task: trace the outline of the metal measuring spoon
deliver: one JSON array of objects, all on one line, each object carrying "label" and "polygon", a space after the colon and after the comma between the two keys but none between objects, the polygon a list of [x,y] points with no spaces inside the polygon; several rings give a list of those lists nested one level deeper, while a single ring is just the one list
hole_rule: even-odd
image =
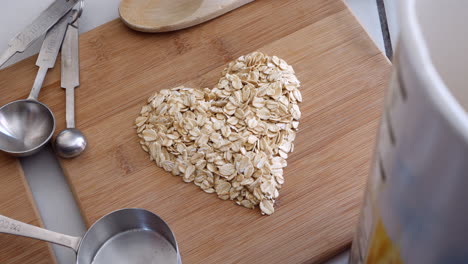
[{"label": "metal measuring spoon", "polygon": [[36,64],[39,68],[32,89],[28,98],[24,100],[20,100],[9,103],[0,108],[0,150],[5,152],[11,155],[21,157],[31,155],[39,151],[51,138],[55,129],[55,119],[51,110],[44,104],[37,100],[40,91],[46,74],[49,68],[53,68],[64,37],[67,26],[71,20],[73,11],[65,16],[53,27],[47,33],[41,48]]},{"label": "metal measuring spoon", "polygon": [[61,87],[66,90],[66,120],[67,128],[59,133],[55,140],[55,149],[58,155],[64,158],[72,158],[78,156],[85,150],[87,143],[85,136],[79,130],[75,128],[74,111],[74,89],[79,86],[79,50],[78,27],[78,22],[76,21],[69,25],[67,31],[62,47],[61,60],[62,64],[61,81]]}]

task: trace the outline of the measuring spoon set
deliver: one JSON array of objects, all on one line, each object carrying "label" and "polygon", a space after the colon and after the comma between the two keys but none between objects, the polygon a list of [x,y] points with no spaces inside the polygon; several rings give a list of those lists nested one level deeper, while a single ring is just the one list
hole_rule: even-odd
[{"label": "measuring spoon set", "polygon": [[[32,88],[28,98],[12,102],[0,107],[0,150],[13,156],[22,157],[31,155],[42,149],[51,139],[55,130],[55,118],[48,106],[38,100],[38,96],[43,84],[44,79],[49,69],[54,67],[59,52],[61,49],[61,86],[66,92],[66,120],[67,128],[58,134],[54,144],[57,154],[65,158],[71,158],[77,156],[85,149],[87,142],[83,134],[75,128],[74,113],[74,89],[79,86],[79,80],[78,19],[81,14],[83,6],[82,0],[56,0],[27,27],[9,42],[9,47],[0,57],[0,67],[15,54],[23,52],[40,36],[45,35],[36,63],[39,68]],[[72,9],[80,1],[79,11]]]},{"label": "measuring spoon set", "polygon": [[[86,140],[82,133],[75,128],[74,111],[74,89],[79,86],[79,68],[78,21],[83,7],[82,0],[78,11],[71,9],[79,0],[56,0],[29,26],[10,41],[8,50],[0,56],[0,66],[17,52],[22,52],[36,39],[45,33],[45,37],[36,64],[39,68],[32,88],[28,98],[8,103],[0,108],[0,150],[17,157],[27,156],[38,152],[51,138],[55,129],[55,119],[51,110],[44,104],[38,101],[38,96],[48,69],[53,68],[61,48],[61,87],[66,90],[66,120],[67,128],[58,134],[54,143],[57,154],[67,159],[78,155],[86,148]],[[175,237],[167,224],[158,216],[144,209],[128,208],[112,212],[98,220],[83,237],[73,237],[37,227],[0,215],[0,233],[29,237],[46,241],[71,248],[76,254],[76,263],[81,264],[157,263],[180,264],[181,260]]]}]

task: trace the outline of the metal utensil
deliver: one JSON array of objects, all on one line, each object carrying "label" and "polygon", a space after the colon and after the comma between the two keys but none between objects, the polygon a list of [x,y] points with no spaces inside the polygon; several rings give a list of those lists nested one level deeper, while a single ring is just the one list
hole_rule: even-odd
[{"label": "metal utensil", "polygon": [[0,233],[4,233],[28,237],[46,241],[71,248],[77,253],[77,264],[99,264],[104,263],[121,264],[125,263],[140,264],[163,263],[168,264],[175,263],[180,264],[181,260],[176,240],[174,235],[168,225],[158,216],[146,210],[132,208],[130,209],[123,209],[115,211],[99,219],[86,233],[82,238],[65,235],[20,222],[0,215]]},{"label": "metal utensil", "polygon": [[41,149],[50,139],[55,129],[55,119],[53,114],[47,106],[37,100],[40,91],[46,74],[49,68],[53,68],[64,37],[67,26],[71,20],[74,13],[73,11],[61,19],[52,29],[48,31],[41,48],[36,64],[39,68],[32,89],[28,98],[24,100],[20,100],[9,103],[0,108],[0,150],[15,156],[27,156],[35,153]]},{"label": "metal utensil", "polygon": [[0,67],[9,59],[16,53],[20,53],[25,51],[34,41],[44,34],[52,27],[66,14],[73,8],[79,0],[56,0],[45,10],[30,24],[13,38],[10,41],[7,49],[4,53],[0,55]]},{"label": "metal utensil", "polygon": [[81,131],[75,128],[74,111],[74,89],[79,86],[79,55],[78,22],[76,19],[74,23],[69,25],[67,31],[62,47],[61,58],[61,65],[62,69],[61,74],[61,87],[66,90],[66,120],[67,128],[59,133],[55,140],[55,149],[58,155],[64,158],[72,158],[77,156],[83,152],[87,144],[87,140]]}]

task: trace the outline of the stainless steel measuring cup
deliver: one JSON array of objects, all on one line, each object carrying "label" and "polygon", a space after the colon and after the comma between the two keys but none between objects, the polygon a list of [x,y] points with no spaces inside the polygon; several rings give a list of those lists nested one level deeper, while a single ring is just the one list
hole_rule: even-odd
[{"label": "stainless steel measuring cup", "polygon": [[82,238],[70,236],[58,233],[20,222],[0,215],[0,233],[10,234],[28,237],[46,241],[71,248],[77,253],[77,264],[100,264],[104,263],[121,264],[154,264],[158,263],[171,264],[181,264],[181,260],[176,240],[174,235],[167,224],[158,216],[144,209],[129,208],[115,211],[99,219],[86,233]]},{"label": "stainless steel measuring cup", "polygon": [[71,22],[75,11],[71,11],[58,21],[47,33],[42,45],[36,64],[39,68],[32,89],[28,98],[24,100],[20,100],[9,103],[0,108],[0,150],[15,156],[27,156],[35,153],[41,149],[51,138],[55,129],[55,119],[51,110],[44,104],[38,101],[37,99],[47,72],[49,68],[53,68],[69,22]]}]

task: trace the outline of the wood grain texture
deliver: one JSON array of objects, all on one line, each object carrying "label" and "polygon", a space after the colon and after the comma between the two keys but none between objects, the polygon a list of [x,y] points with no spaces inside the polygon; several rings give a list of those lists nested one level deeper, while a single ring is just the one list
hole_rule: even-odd
[{"label": "wood grain texture", "polygon": [[[0,195],[0,214],[30,224],[39,226],[40,222],[33,207],[33,201],[22,174],[20,166],[16,159],[8,157],[4,154],[0,153],[0,184],[1,188]],[[27,238],[4,234],[0,234],[0,263],[5,264],[46,264],[55,263],[51,255],[51,252],[46,242],[44,242]]]},{"label": "wood grain texture", "polygon": [[[139,207],[151,210],[167,221],[176,234],[184,263],[313,263],[322,261],[349,246],[356,223],[381,107],[384,87],[390,72],[389,62],[375,46],[341,0],[293,0],[289,1],[261,0],[244,6],[219,18],[195,27],[175,32],[152,35],[131,31],[120,20],[113,21],[83,35],[80,39],[81,85],[76,91],[77,126],[88,136],[89,148],[79,158],[62,162],[88,223],[92,223],[105,214],[113,210],[126,207]],[[157,167],[140,148],[133,123],[146,99],[157,90],[182,85],[197,87],[211,87],[216,83],[225,64],[239,56],[256,50],[281,57],[293,66],[302,85],[303,102],[300,106],[303,113],[296,142],[295,152],[290,155],[285,173],[285,183],[280,193],[277,209],[271,217],[261,216],[258,210],[248,210],[205,193],[192,184],[188,184]],[[0,94],[9,101],[26,95],[34,76],[33,58],[0,72]],[[51,107],[57,117],[58,131],[65,127],[64,93],[59,87],[59,66],[47,76],[40,99]]]},{"label": "wood grain texture", "polygon": [[164,32],[177,30],[193,26],[210,20],[224,14],[253,1],[254,0],[180,0],[176,1],[170,0],[122,0],[119,7],[119,14],[124,23],[131,28],[138,31],[147,32]]}]

